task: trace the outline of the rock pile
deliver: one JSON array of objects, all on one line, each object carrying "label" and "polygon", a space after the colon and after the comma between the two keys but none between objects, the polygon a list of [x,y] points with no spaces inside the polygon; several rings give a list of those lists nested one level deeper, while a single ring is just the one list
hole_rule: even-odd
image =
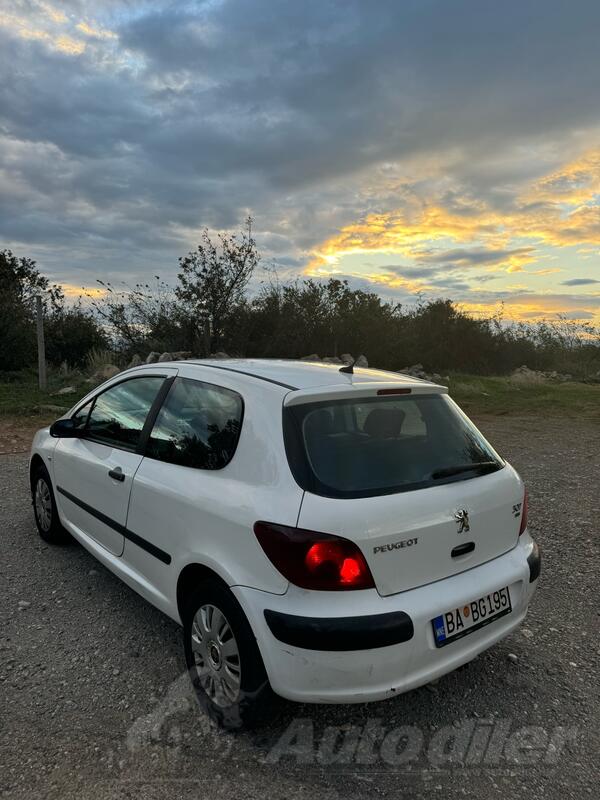
[{"label": "rock pile", "polygon": [[556,371],[543,371],[533,370],[524,365],[514,370],[510,377],[511,381],[516,383],[531,384],[541,384],[549,382],[557,382],[561,383],[573,380],[572,375],[560,373]]},{"label": "rock pile", "polygon": [[160,353],[153,351],[149,353],[144,362],[143,363],[139,355],[135,354],[130,362],[129,367],[137,366],[141,363],[151,364],[152,363],[160,363],[177,360],[185,360],[191,358],[192,354],[191,351],[177,351]]},{"label": "rock pile", "polygon": [[449,376],[443,376],[438,373],[427,373],[421,363],[419,363],[397,370],[401,373],[416,378],[436,383],[449,384]]},{"label": "rock pile", "polygon": [[318,354],[313,354],[302,357],[300,360],[305,361],[339,364],[340,366],[352,364],[356,367],[367,368],[369,365],[366,356],[362,354],[355,359],[351,354],[346,353],[341,355],[341,357],[331,356],[326,356],[321,358]]}]

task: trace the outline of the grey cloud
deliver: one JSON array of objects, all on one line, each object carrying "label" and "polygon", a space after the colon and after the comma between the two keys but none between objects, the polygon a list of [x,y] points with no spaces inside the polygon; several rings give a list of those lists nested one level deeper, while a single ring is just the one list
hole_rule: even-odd
[{"label": "grey cloud", "polygon": [[534,247],[519,247],[518,248],[498,249],[477,248],[467,249],[459,248],[451,250],[420,253],[415,256],[416,260],[423,263],[440,264],[447,264],[463,267],[485,265],[496,265],[507,261],[512,256],[531,256],[535,251]]},{"label": "grey cloud", "polygon": [[[104,268],[114,274],[176,269],[176,258],[191,245],[187,232],[203,225],[232,228],[252,210],[269,256],[290,259],[289,268],[301,263],[307,249],[375,204],[352,180],[384,163],[458,148],[466,155],[453,166],[453,177],[500,204],[506,201],[497,184],[512,177],[509,166],[493,174],[480,169],[499,153],[550,136],[558,139],[599,122],[600,78],[596,31],[600,22],[600,6],[593,1],[573,0],[567,12],[561,0],[546,0],[543,15],[536,0],[509,5],[460,0],[450,5],[434,0],[412,3],[383,0],[374,6],[362,2],[323,0],[274,4],[269,0],[225,0],[219,3],[121,3],[109,2],[64,4],[75,16],[95,18],[119,34],[119,42],[93,43],[77,58],[49,50],[43,42],[21,40],[0,29],[0,154],[7,179],[0,182],[0,237],[35,250],[65,278]],[[447,251],[443,269],[498,263],[512,251],[464,250]],[[449,191],[444,202],[457,213],[465,213]],[[424,255],[422,264],[439,264],[439,254]],[[393,193],[376,201],[385,208],[395,202]],[[14,142],[27,144],[15,155]]]},{"label": "grey cloud", "polygon": [[600,280],[589,278],[574,278],[565,281],[561,281],[561,285],[572,286],[583,286],[587,285],[600,284]]}]

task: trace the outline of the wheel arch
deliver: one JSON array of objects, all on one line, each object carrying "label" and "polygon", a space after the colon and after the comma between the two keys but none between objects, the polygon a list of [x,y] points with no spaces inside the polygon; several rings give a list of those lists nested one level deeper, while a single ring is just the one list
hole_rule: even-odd
[{"label": "wheel arch", "polygon": [[191,589],[207,579],[218,581],[223,586],[229,590],[229,584],[215,570],[204,564],[194,562],[188,564],[180,571],[177,582],[176,593],[176,598],[177,608],[180,620],[183,622],[183,612],[185,605],[185,599]]},{"label": "wheel arch", "polygon": [[34,453],[30,461],[29,470],[29,476],[30,486],[33,486],[33,478],[35,473],[40,466],[42,466],[47,469],[46,465],[42,457],[38,453]]}]

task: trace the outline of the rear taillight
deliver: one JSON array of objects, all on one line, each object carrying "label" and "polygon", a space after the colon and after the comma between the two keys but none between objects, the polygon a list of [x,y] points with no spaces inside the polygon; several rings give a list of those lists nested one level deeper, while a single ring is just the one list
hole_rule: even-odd
[{"label": "rear taillight", "polygon": [[254,526],[254,532],[266,555],[283,576],[292,583],[302,588],[318,590],[352,590],[374,588],[374,583],[370,570],[362,553],[356,544],[346,539],[328,534],[262,521],[257,521]]},{"label": "rear taillight", "polygon": [[526,488],[525,488],[522,508],[521,523],[519,532],[519,536],[523,534],[527,527],[528,521],[528,493]]}]

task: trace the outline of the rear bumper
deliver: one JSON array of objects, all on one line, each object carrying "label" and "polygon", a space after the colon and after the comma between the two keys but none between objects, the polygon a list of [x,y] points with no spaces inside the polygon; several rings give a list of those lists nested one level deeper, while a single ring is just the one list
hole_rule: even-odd
[{"label": "rear bumper", "polygon": [[[291,586],[283,596],[239,586],[232,588],[253,627],[273,690],[282,696],[295,701],[332,703],[363,702],[385,699],[427,683],[467,662],[514,630],[524,619],[539,573],[539,550],[526,531],[513,550],[483,565],[429,585],[384,598],[374,590],[335,593],[310,591]],[[443,648],[435,647],[431,622],[437,615],[504,586],[509,586],[513,612]]]}]

